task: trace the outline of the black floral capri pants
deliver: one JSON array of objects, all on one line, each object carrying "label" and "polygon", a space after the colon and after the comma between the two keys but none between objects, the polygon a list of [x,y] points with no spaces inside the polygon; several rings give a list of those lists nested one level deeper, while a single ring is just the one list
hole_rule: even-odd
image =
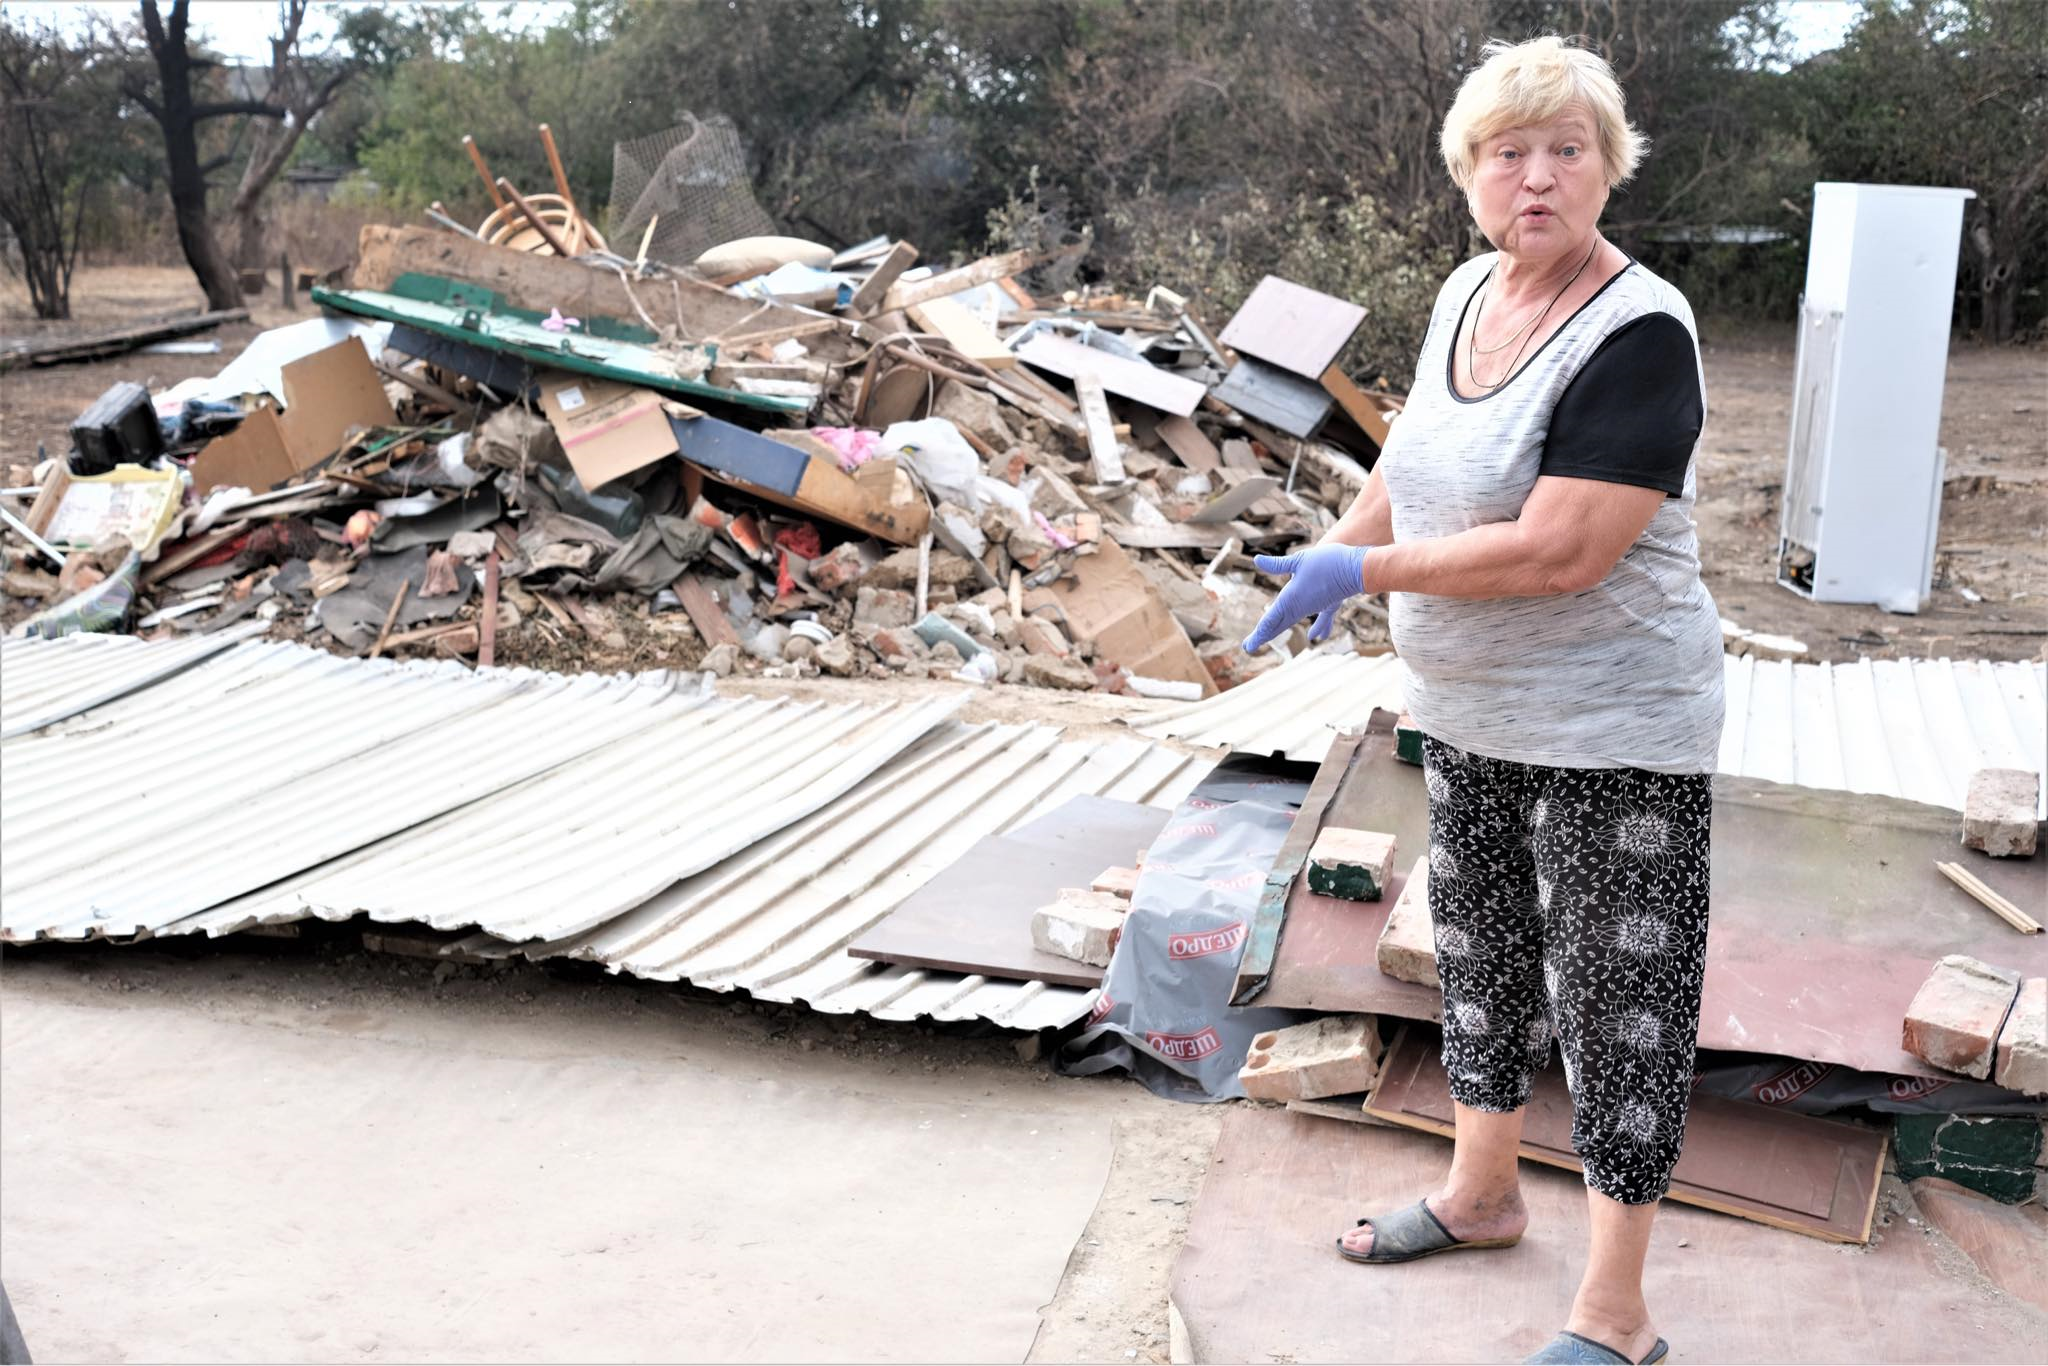
[{"label": "black floral capri pants", "polygon": [[1624,1204],[1649,1203],[1665,1194],[1682,1142],[1694,1064],[1708,924],[1711,775],[1533,766],[1474,755],[1426,737],[1423,760],[1430,807],[1428,899],[1444,996],[1443,1060],[1453,1098],[1473,1109],[1503,1113],[1524,1106],[1556,1036],[1574,1103],[1573,1141],[1590,1187]]}]

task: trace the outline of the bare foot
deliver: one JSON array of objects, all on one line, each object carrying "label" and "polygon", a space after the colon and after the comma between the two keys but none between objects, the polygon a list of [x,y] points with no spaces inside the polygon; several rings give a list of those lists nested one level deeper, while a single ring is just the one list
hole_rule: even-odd
[{"label": "bare foot", "polygon": [[[1427,1207],[1457,1241],[1468,1241],[1518,1237],[1526,1230],[1527,1213],[1518,1188],[1503,1192],[1467,1195],[1445,1188],[1426,1196]],[[1347,1251],[1360,1256],[1368,1255],[1373,1244],[1374,1228],[1369,1224],[1351,1229],[1339,1241]]]}]

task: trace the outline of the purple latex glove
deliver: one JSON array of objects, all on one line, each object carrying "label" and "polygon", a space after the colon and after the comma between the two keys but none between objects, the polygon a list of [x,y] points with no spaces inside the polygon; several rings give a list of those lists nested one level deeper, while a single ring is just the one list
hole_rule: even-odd
[{"label": "purple latex glove", "polygon": [[1316,618],[1308,633],[1311,643],[1327,639],[1333,628],[1336,609],[1348,598],[1363,592],[1362,569],[1368,548],[1341,544],[1324,544],[1281,557],[1261,555],[1254,557],[1257,568],[1266,573],[1291,575],[1270,609],[1241,647],[1251,654],[1307,616]]}]

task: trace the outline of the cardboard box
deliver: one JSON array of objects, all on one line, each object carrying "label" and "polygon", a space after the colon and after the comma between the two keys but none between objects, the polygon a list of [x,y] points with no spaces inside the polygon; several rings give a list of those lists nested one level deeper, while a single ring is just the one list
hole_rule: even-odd
[{"label": "cardboard box", "polygon": [[1216,695],[1216,684],[1161,595],[1116,542],[1105,533],[1095,554],[1077,556],[1073,563],[1074,576],[1026,595],[1026,610],[1049,601],[1057,602],[1065,614],[1068,636],[1095,639],[1098,653],[1132,674],[1155,679],[1178,680],[1198,684],[1204,697]]},{"label": "cardboard box", "polygon": [[267,402],[249,414],[235,431],[213,441],[202,450],[192,467],[194,485],[202,496],[214,487],[246,487],[255,492],[264,492],[323,463],[342,447],[352,429],[396,425],[398,421],[362,341],[353,336],[283,366],[280,376],[286,400],[282,411]]},{"label": "cardboard box", "polygon": [[662,397],[651,390],[615,381],[552,373],[541,380],[541,408],[558,435],[571,465],[586,491],[593,491],[622,476],[678,452],[678,443],[662,405]]}]

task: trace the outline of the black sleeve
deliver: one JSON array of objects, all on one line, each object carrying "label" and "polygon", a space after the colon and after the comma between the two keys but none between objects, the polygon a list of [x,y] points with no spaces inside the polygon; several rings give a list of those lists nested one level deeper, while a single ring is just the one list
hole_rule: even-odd
[{"label": "black sleeve", "polygon": [[1703,405],[1696,348],[1691,334],[1676,317],[1659,311],[1634,320],[1613,332],[1586,362],[1561,395],[1553,412],[1539,469],[1540,474],[1589,479],[1658,489],[1673,497],[1682,493],[1689,460],[1703,427]]}]

